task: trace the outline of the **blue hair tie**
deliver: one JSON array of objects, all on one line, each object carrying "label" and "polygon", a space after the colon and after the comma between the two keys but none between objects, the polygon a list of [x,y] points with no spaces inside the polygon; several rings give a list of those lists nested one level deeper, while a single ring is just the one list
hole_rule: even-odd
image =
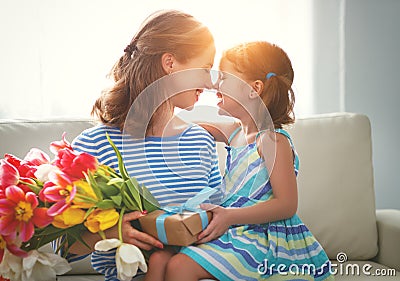
[{"label": "blue hair tie", "polygon": [[266,76],[266,78],[267,80],[274,76],[276,76],[276,74],[272,72],[269,72]]}]

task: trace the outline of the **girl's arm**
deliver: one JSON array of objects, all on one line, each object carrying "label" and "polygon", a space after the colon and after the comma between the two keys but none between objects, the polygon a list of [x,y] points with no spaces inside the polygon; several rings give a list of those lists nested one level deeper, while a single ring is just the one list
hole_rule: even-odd
[{"label": "girl's arm", "polygon": [[204,243],[214,239],[226,232],[230,225],[239,224],[260,224],[290,218],[297,212],[297,185],[293,162],[293,151],[286,137],[280,134],[276,134],[276,141],[265,134],[261,135],[260,155],[267,155],[266,151],[272,152],[271,148],[275,147],[276,151],[275,162],[273,157],[266,157],[265,165],[270,173],[270,179],[274,197],[267,201],[249,207],[237,208],[229,208],[217,207],[211,210],[213,213],[213,218],[208,227],[200,234],[198,243]]},{"label": "girl's arm", "polygon": [[199,122],[194,122],[196,123],[208,131],[215,139],[215,141],[220,142],[228,143],[228,140],[230,136],[236,128],[240,126],[241,125],[237,122],[208,122],[197,121]]}]

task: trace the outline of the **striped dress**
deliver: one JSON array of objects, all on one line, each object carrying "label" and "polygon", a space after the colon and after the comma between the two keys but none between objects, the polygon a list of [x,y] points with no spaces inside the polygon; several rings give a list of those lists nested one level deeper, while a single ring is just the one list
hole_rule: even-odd
[{"label": "striped dress", "polygon": [[[319,280],[334,279],[330,274],[330,262],[322,247],[297,215],[287,219],[263,224],[251,225],[232,225],[227,232],[217,239],[207,243],[183,248],[181,252],[187,255],[199,264],[218,280]],[[233,192],[221,206],[225,207],[237,208],[251,206],[271,199],[273,195],[268,173],[263,160],[258,154],[256,142],[238,148],[227,146],[228,153],[225,180],[227,190]],[[290,137],[286,131],[280,129],[276,131],[288,137],[294,153],[294,168],[297,176],[299,160]],[[306,273],[301,275],[297,275],[292,273]]]},{"label": "striped dress", "polygon": [[[107,165],[119,172],[117,157],[106,137],[107,132],[123,156],[124,163],[130,176],[135,177],[140,184],[144,184],[152,193],[162,206],[170,204],[182,203],[196,194],[206,186],[217,187],[221,182],[221,176],[219,168],[215,142],[213,138],[206,130],[195,124],[190,124],[183,132],[175,136],[163,137],[149,137],[139,140],[134,140],[126,138],[119,129],[103,125],[96,126],[83,131],[72,143],[74,150],[88,153],[96,157],[100,163]],[[107,252],[92,252],[92,266],[99,272],[105,275],[107,281],[116,280],[115,250]],[[67,259],[71,262],[77,261],[87,256],[70,255]],[[56,241],[54,247],[58,246],[61,241]]]}]

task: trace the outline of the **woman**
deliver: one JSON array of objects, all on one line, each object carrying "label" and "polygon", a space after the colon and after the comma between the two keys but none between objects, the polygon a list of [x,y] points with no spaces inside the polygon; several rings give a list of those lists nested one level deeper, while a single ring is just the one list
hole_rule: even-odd
[{"label": "woman", "polygon": [[[114,66],[111,72],[115,82],[111,88],[103,93],[94,105],[92,112],[102,123],[81,133],[72,144],[75,150],[87,152],[97,157],[100,162],[118,170],[117,158],[106,138],[106,132],[128,160],[124,162],[130,175],[134,176],[152,192],[161,205],[183,202],[206,186],[217,187],[222,179],[219,172],[214,139],[209,133],[198,125],[188,124],[174,115],[174,108],[192,108],[203,88],[210,87],[210,78],[201,80],[190,81],[184,70],[193,69],[196,74],[210,70],[213,64],[215,53],[213,36],[207,28],[190,15],[177,11],[170,10],[156,12],[145,20],[139,30],[125,49],[124,54]],[[123,216],[123,238],[125,243],[130,243],[146,250],[164,247],[161,242],[131,226],[131,222],[144,214],[133,212]],[[116,271],[113,253],[100,253],[94,252],[92,256],[93,265],[95,269],[106,275],[106,280],[116,280]],[[69,261],[79,260],[92,251],[95,243],[102,238],[88,232],[83,235],[83,240],[92,248],[90,249],[77,242],[70,247]],[[173,84],[179,91],[175,93],[156,91],[143,91],[162,77],[167,80],[171,77],[169,85]],[[140,133],[134,136],[135,141],[127,143],[123,141],[124,132]],[[116,227],[106,231],[107,238],[118,237]],[[195,86],[190,86],[187,81],[193,82]],[[181,86],[176,86],[177,82],[181,82]],[[130,152],[123,152],[128,148]]]}]

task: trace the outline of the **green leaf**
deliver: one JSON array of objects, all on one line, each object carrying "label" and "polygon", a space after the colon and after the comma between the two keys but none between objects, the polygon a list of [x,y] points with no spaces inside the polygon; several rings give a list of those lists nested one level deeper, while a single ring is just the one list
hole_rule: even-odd
[{"label": "green leaf", "polygon": [[22,181],[24,180],[19,180],[19,184],[22,184],[28,186],[31,190],[33,192],[37,195],[40,193],[41,189],[42,188],[38,186],[27,182]]},{"label": "green leaf", "polygon": [[112,196],[110,197],[113,202],[118,206],[121,207],[122,203],[122,196],[120,195],[114,195],[116,196]]},{"label": "green leaf", "polygon": [[96,208],[94,205],[93,207],[89,208],[86,213],[84,217],[84,220],[85,222],[88,217]]},{"label": "green leaf", "polygon": [[108,185],[120,184],[124,182],[125,181],[121,178],[113,178],[107,182],[107,186]]},{"label": "green leaf", "polygon": [[157,200],[147,188],[143,185],[141,187],[142,201],[143,205],[143,209],[149,211],[147,212],[151,212],[155,210],[160,209],[160,205],[158,201]]},{"label": "green leaf", "polygon": [[115,204],[116,205],[119,207],[121,205],[113,200],[110,200],[113,199],[112,196],[111,199],[107,199],[106,199],[102,201],[97,203],[96,206],[97,207],[101,209],[106,209],[115,208]]},{"label": "green leaf", "polygon": [[122,178],[125,180],[129,179],[129,175],[123,162],[121,153],[120,152],[111,139],[108,134],[107,132],[106,135],[106,136],[110,144],[114,150],[117,156],[118,160],[118,165]]},{"label": "green leaf", "polygon": [[42,229],[38,229],[34,235],[28,242],[24,243],[21,247],[24,251],[27,251],[40,248],[41,246],[45,245],[54,240],[66,234],[68,230],[69,229],[60,229],[55,227],[51,225],[48,226]]},{"label": "green leaf", "polygon": [[[123,162],[122,156],[118,149],[112,141],[108,134],[106,134],[108,140],[110,144],[113,148],[117,156],[118,160],[118,166],[122,177],[125,181],[126,185],[122,185],[121,188],[122,201],[128,209],[133,210],[138,210],[143,211],[144,208],[149,211],[149,212],[160,208],[160,206],[158,202],[148,189],[144,186],[140,187],[135,177],[130,177]],[[124,190],[126,186],[127,188],[126,192],[128,196],[125,196]],[[109,180],[114,182],[121,182],[118,180]]]},{"label": "green leaf", "polygon": [[111,198],[109,197],[114,196],[120,194],[120,189],[118,188],[114,185],[109,185],[105,182],[99,182],[98,185],[103,194],[108,198]]},{"label": "green leaf", "polygon": [[89,170],[87,174],[85,172],[85,177],[88,183],[89,183],[93,190],[98,200],[102,200],[103,198],[103,196],[101,190],[98,185],[96,180],[92,172]]},{"label": "green leaf", "polygon": [[141,198],[139,190],[139,185],[136,179],[132,177],[125,181],[127,187],[128,187],[126,191],[130,195],[129,197],[133,200],[137,210],[143,211],[142,206]]}]

